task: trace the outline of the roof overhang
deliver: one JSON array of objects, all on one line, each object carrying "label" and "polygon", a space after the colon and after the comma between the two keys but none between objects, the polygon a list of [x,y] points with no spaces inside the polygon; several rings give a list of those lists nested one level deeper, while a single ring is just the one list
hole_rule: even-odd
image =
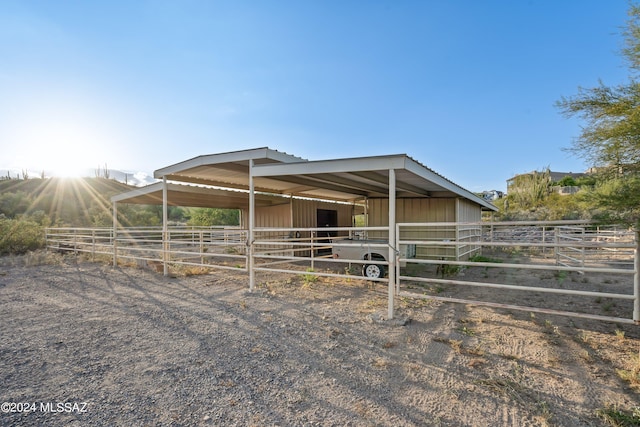
[{"label": "roof overhang", "polygon": [[[153,176],[158,179],[165,178],[171,181],[177,181],[221,187],[247,190],[249,186],[249,167],[251,162],[255,165],[259,165],[277,163],[304,162],[304,159],[264,147],[255,149],[199,156],[155,171]],[[267,179],[254,188],[258,191],[286,194],[286,192],[278,191],[280,187],[277,182]]]},{"label": "roof overhang", "polygon": [[[249,201],[249,192],[241,191],[171,183],[167,183],[167,204],[171,206],[235,209],[248,209]],[[119,203],[153,205],[163,204],[163,183],[159,182],[111,197],[112,203]],[[256,193],[255,202],[257,207],[273,206],[290,202],[287,198],[280,196]]]},{"label": "roof overhang", "polygon": [[368,198],[389,198],[389,170],[396,170],[396,198],[465,198],[488,210],[497,211],[496,206],[443,177],[405,154],[313,161],[307,160],[266,148],[201,156],[154,171],[154,177],[197,184],[245,190],[249,190],[250,168],[251,163],[255,190],[260,192],[343,202],[358,202]]},{"label": "roof overhang", "polygon": [[366,198],[387,198],[389,193],[389,170],[393,169],[396,173],[396,198],[441,198],[462,197],[470,200],[489,210],[498,210],[495,206],[476,195],[450,181],[404,154],[396,155],[315,161],[281,164],[259,165],[254,168],[255,179],[266,178],[291,183],[289,190],[292,194],[316,197],[338,198],[343,201]]}]

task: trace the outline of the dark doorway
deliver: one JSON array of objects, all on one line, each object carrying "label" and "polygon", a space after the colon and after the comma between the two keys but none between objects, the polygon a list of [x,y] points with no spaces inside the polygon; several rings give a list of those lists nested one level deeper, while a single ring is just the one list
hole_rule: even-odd
[{"label": "dark doorway", "polygon": [[[317,209],[317,228],[330,227],[338,227],[338,214],[337,210]],[[334,231],[327,230],[326,233],[320,230],[318,233],[318,241],[321,245],[323,241],[324,242],[331,243],[331,237],[334,237],[337,233]],[[317,254],[320,255],[325,255],[331,253],[331,248],[318,249]]]}]

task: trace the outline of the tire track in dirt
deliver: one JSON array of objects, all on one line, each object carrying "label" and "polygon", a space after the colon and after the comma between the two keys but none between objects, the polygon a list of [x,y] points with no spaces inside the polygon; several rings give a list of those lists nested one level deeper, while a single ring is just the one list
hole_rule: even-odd
[{"label": "tire track in dirt", "polygon": [[74,264],[10,270],[2,279],[0,294],[0,356],[5,364],[0,369],[2,399],[88,399],[92,412],[81,417],[37,415],[0,417],[0,425],[242,425],[529,426],[599,425],[594,411],[608,401],[630,407],[638,398],[614,373],[638,345],[638,329],[624,327],[625,337],[612,335],[617,326],[604,327],[598,322],[580,322],[580,328],[565,320],[485,308],[434,302],[396,300],[397,316],[412,319],[406,326],[372,322],[371,313],[386,312],[386,289],[322,280],[310,284],[295,276],[261,276],[255,293],[248,293],[246,275],[218,273],[200,276],[166,278],[151,272],[89,264]]}]

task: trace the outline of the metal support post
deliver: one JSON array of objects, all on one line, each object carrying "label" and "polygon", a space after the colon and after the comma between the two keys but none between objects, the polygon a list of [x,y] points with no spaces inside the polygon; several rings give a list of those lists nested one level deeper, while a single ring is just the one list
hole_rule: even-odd
[{"label": "metal support post", "polygon": [[389,281],[388,286],[388,318],[389,320],[394,318],[394,298],[396,289],[396,278],[395,280],[396,270],[395,266],[396,262],[396,257],[394,245],[396,245],[396,178],[394,169],[389,169],[389,222],[388,226],[389,230],[388,243],[389,241],[388,256],[389,263],[388,270]]},{"label": "metal support post", "polygon": [[163,248],[163,272],[164,276],[169,276],[168,265],[168,201],[168,194],[167,187],[166,176],[163,176],[163,184],[162,188],[163,198],[163,230],[162,234]]},{"label": "metal support post", "polygon": [[634,304],[633,319],[636,325],[640,325],[640,231],[635,231],[635,240],[636,246],[634,252]]},{"label": "metal support post", "polygon": [[112,236],[113,258],[113,267],[117,267],[117,230],[118,226],[117,215],[117,204],[115,201],[113,204],[113,227]]},{"label": "metal support post", "polygon": [[254,232],[255,210],[255,193],[253,171],[254,163],[253,159],[249,159],[249,204],[248,233],[247,245],[248,249],[247,254],[248,258],[249,278],[249,282],[250,291],[252,292],[255,286],[254,256]]}]

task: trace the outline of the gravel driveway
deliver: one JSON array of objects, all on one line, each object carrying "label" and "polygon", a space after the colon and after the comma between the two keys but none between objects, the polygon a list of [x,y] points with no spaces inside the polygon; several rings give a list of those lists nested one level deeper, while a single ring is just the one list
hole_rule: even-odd
[{"label": "gravel driveway", "polygon": [[64,264],[27,267],[6,267],[0,270],[0,401],[9,403],[0,414],[0,425],[51,426],[122,426],[301,425],[467,426],[502,425],[603,425],[594,411],[610,403],[631,407],[639,395],[616,376],[617,363],[611,353],[631,354],[639,348],[638,328],[628,327],[625,340],[614,337],[615,325],[580,326],[555,320],[532,319],[528,314],[498,313],[488,309],[420,301],[399,301],[398,314],[412,318],[406,327],[374,323],[371,314],[387,310],[385,288],[372,289],[359,281],[336,283],[328,280],[308,281],[296,276],[259,276],[260,285],[255,293],[247,292],[247,275],[223,271],[197,276],[167,278],[147,270],[72,262]]}]

